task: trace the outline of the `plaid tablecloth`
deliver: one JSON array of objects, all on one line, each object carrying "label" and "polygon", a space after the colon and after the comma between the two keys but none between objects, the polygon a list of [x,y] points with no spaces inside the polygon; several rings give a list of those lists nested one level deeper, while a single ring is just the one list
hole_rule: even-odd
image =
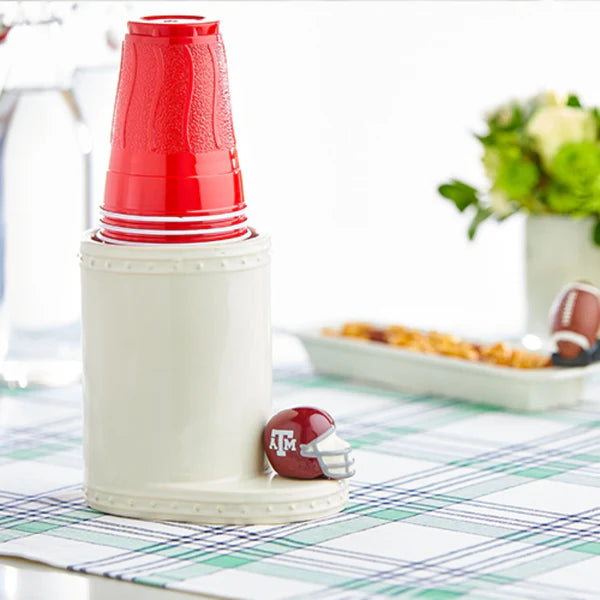
[{"label": "plaid tablecloth", "polygon": [[149,522],[103,515],[85,507],[81,492],[81,406],[79,389],[5,393],[0,398],[0,554],[25,557],[60,567],[170,588],[234,598],[279,599],[347,599],[401,597],[437,600],[457,598],[600,598],[600,390],[592,388],[578,408],[537,415],[521,415],[439,398],[418,398],[300,372],[277,375],[274,389],[278,407],[313,404],[336,415],[340,432],[354,444],[358,472],[351,484],[351,503],[343,513],[321,521],[280,526],[224,527]]}]

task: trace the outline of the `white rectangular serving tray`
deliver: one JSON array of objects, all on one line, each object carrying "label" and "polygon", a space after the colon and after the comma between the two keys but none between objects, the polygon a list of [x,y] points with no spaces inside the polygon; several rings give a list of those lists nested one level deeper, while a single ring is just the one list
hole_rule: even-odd
[{"label": "white rectangular serving tray", "polygon": [[324,335],[314,329],[295,333],[303,344],[317,373],[355,378],[414,395],[438,395],[520,411],[538,411],[574,405],[582,396],[585,381],[589,376],[600,372],[600,362],[585,367],[529,369],[520,369],[498,366],[449,357],[413,352],[379,343]]}]

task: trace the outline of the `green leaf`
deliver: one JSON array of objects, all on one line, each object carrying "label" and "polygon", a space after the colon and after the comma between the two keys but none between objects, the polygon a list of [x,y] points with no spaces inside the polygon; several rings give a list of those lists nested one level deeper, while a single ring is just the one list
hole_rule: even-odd
[{"label": "green leaf", "polygon": [[593,230],[593,240],[595,244],[595,245],[600,246],[600,218],[599,218],[596,223]]},{"label": "green leaf", "polygon": [[577,95],[573,94],[569,94],[566,105],[571,107],[582,108],[582,106],[579,99]]},{"label": "green leaf", "polygon": [[474,137],[484,146],[491,146],[496,144],[496,137],[494,134],[488,133],[490,134],[482,135],[474,134]]},{"label": "green leaf", "polygon": [[470,240],[474,239],[477,229],[481,223],[482,223],[487,219],[493,214],[491,210],[484,208],[478,207],[477,212],[471,222],[468,229],[468,236]]},{"label": "green leaf", "polygon": [[438,187],[438,191],[440,195],[454,202],[459,211],[462,212],[470,205],[477,205],[479,202],[476,189],[458,180],[453,180],[449,183],[443,184]]},{"label": "green leaf", "polygon": [[512,107],[512,117],[510,122],[508,125],[507,129],[512,130],[516,129],[522,126],[524,121],[523,116],[523,112],[520,106],[515,103]]}]

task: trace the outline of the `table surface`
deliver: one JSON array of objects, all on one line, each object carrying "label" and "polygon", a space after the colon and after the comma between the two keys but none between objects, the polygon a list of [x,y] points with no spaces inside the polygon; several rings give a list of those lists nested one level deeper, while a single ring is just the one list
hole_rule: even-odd
[{"label": "table surface", "polygon": [[[529,416],[438,398],[419,398],[287,369],[276,374],[274,392],[277,405],[318,404],[336,415],[340,432],[353,443],[358,472],[352,482],[350,507],[339,515],[320,522],[281,527],[221,528],[180,525],[175,538],[168,527],[101,515],[83,507],[80,491],[79,389],[8,393],[0,394],[0,554],[27,557],[69,567],[69,571],[9,557],[0,558],[0,597],[11,600],[53,598],[189,598],[188,590],[202,597],[282,598],[301,597],[352,599],[399,596],[443,600],[454,598],[600,598],[600,387],[596,382],[576,408]],[[163,535],[160,550],[148,552],[148,535]],[[153,586],[120,581],[114,577],[146,582]],[[228,539],[219,547],[213,540]]]}]

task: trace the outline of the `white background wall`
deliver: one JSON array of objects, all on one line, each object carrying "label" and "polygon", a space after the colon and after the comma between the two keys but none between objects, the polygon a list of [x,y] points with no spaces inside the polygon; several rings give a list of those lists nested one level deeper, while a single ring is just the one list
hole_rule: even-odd
[{"label": "white background wall", "polygon": [[[470,133],[482,129],[482,112],[511,97],[529,95],[546,88],[578,92],[585,103],[600,104],[599,42],[600,4],[592,2],[453,2],[243,2],[129,2],[131,16],[171,13],[198,14],[221,19],[229,63],[234,122],[252,224],[273,236],[273,318],[275,326],[291,328],[306,324],[363,318],[480,334],[515,334],[522,331],[524,316],[522,221],[517,218],[503,224],[486,224],[473,244],[466,240],[467,219],[436,193],[437,184],[454,175],[481,184],[480,147]],[[96,137],[95,194],[99,202],[108,152],[108,138],[115,83],[115,73],[101,69],[79,75],[80,91]]]}]

